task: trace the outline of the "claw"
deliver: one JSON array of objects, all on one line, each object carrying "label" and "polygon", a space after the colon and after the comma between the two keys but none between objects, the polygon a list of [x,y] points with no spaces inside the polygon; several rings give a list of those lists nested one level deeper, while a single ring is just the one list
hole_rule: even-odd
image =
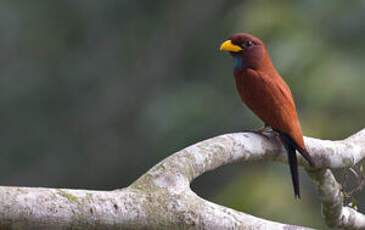
[{"label": "claw", "polygon": [[248,129],[242,131],[247,132],[251,132],[259,135],[267,139],[269,139],[269,137],[264,134],[264,132],[273,130],[270,128],[272,127],[269,127],[266,123],[265,126],[260,128],[256,130],[252,130]]}]

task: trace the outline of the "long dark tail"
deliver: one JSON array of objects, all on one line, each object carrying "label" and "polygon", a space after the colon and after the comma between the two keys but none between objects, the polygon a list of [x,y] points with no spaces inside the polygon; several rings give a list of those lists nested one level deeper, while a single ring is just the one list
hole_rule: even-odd
[{"label": "long dark tail", "polygon": [[303,149],[299,147],[295,141],[288,135],[280,131],[276,130],[275,131],[280,134],[281,139],[283,142],[287,151],[288,156],[288,160],[290,168],[291,176],[294,189],[295,197],[299,199],[300,199],[299,179],[298,170],[297,158],[296,153],[297,149],[300,153],[308,162],[313,168],[314,164],[313,160],[306,150]]},{"label": "long dark tail", "polygon": [[296,154],[296,150],[294,146],[290,144],[286,143],[285,142],[285,146],[287,151],[288,156],[288,160],[290,168],[291,176],[294,190],[295,196],[298,199],[300,199],[299,177],[298,172],[297,158]]}]

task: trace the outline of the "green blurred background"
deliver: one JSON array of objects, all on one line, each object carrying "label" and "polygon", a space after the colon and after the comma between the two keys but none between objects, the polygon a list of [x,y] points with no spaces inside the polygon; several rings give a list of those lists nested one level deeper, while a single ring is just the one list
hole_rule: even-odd
[{"label": "green blurred background", "polygon": [[[17,1],[5,0],[0,3],[0,125],[1,145],[0,177],[1,185],[22,186],[42,186],[109,190],[127,186],[155,164],[176,151],[204,139],[218,135],[261,126],[261,122],[242,104],[234,86],[232,61],[228,54],[218,51],[219,44],[231,34],[237,32],[247,32],[258,36],[265,42],[275,66],[292,89],[305,135],[319,138],[338,139],[345,138],[364,127],[365,102],[364,98],[365,70],[365,1],[273,1],[193,1],[135,1],[121,0],[99,1],[79,0],[47,1]],[[193,183],[192,188],[203,197],[223,205],[273,220],[325,229],[314,187],[305,173],[301,171],[302,201],[294,200],[288,165],[271,162],[229,165],[205,174]],[[365,211],[365,201],[360,194],[355,195],[361,211]]]}]

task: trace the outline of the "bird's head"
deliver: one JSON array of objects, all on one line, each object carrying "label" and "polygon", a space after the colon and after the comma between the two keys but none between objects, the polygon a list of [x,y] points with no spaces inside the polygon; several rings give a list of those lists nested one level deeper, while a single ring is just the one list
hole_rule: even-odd
[{"label": "bird's head", "polygon": [[266,51],[264,43],[259,39],[250,34],[240,33],[230,35],[229,39],[221,44],[220,49],[222,51],[227,51],[233,56],[235,64],[235,69],[242,70],[246,68],[259,69],[265,68],[271,66],[271,62],[269,57]]}]

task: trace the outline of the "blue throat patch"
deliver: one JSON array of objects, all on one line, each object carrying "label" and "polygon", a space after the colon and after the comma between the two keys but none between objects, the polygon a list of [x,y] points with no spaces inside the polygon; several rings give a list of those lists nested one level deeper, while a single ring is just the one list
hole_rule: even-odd
[{"label": "blue throat patch", "polygon": [[238,70],[242,70],[243,68],[243,64],[242,57],[237,55],[238,56],[233,56],[234,62],[234,68]]}]

